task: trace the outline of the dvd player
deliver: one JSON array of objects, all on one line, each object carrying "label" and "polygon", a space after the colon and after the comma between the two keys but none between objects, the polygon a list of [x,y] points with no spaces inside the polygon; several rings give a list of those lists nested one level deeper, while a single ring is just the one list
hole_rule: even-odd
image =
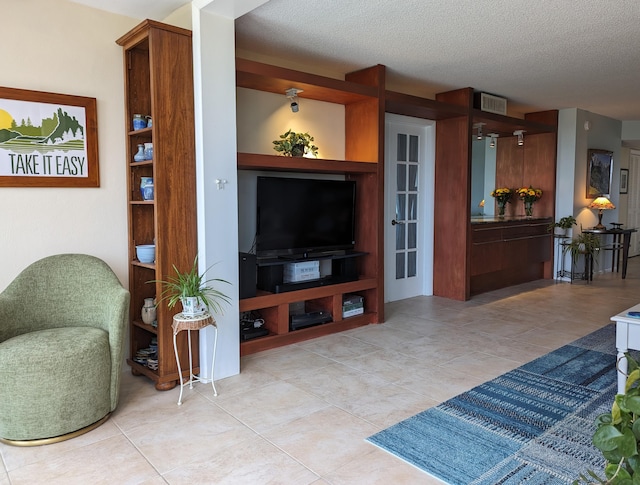
[{"label": "dvd player", "polygon": [[295,315],[291,315],[290,320],[290,331],[296,330],[326,323],[331,322],[332,320],[332,316],[330,312],[322,311],[318,311]]}]

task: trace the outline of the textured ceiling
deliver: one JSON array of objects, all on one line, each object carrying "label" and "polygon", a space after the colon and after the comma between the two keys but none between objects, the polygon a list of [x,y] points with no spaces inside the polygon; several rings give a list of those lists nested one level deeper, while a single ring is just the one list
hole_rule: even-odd
[{"label": "textured ceiling", "polygon": [[[430,97],[436,92],[469,87],[508,98],[510,107],[520,112],[575,107],[621,120],[640,120],[640,0],[630,0],[420,0],[271,0],[236,20],[237,49],[277,59],[318,72],[344,73],[377,64],[387,65],[387,80],[392,89]],[[161,19],[171,10],[187,3],[182,0],[74,0],[81,3],[135,17]]]}]

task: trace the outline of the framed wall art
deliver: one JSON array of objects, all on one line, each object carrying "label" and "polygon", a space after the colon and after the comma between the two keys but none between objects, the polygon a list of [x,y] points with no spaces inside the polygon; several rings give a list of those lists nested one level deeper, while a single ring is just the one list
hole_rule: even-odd
[{"label": "framed wall art", "polygon": [[0,187],[99,187],[96,98],[85,97],[0,87]]},{"label": "framed wall art", "polygon": [[619,193],[622,194],[627,194],[628,192],[628,184],[629,170],[627,169],[620,169],[620,188]]},{"label": "framed wall art", "polygon": [[586,197],[592,199],[602,195],[609,197],[610,193],[613,164],[613,152],[596,149],[589,149],[587,155],[587,174]]}]

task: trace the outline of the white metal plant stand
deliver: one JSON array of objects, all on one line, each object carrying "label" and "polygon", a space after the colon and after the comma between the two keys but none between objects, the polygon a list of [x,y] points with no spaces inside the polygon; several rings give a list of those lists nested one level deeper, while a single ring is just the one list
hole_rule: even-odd
[{"label": "white metal plant stand", "polygon": [[[215,396],[217,396],[217,392],[214,381],[214,370],[217,342],[217,328],[216,321],[210,313],[206,312],[205,314],[193,317],[185,316],[182,312],[174,315],[172,324],[173,334],[173,343],[180,381],[180,393],[178,401],[178,405],[182,404],[183,387],[188,384],[191,389],[193,388],[193,382],[203,382],[201,378],[193,374],[193,367],[191,337],[191,330],[199,330],[210,325],[214,327],[215,333],[213,347],[213,354],[211,368],[211,382]],[[188,330],[188,342],[190,378],[184,383],[176,341],[177,335],[182,330]]]}]

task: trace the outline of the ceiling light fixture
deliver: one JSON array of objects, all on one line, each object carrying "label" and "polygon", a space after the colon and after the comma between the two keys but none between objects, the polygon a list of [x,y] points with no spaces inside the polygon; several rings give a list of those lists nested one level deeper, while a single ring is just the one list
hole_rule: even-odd
[{"label": "ceiling light fixture", "polygon": [[290,88],[285,91],[285,96],[289,99],[292,112],[296,113],[299,111],[298,94],[304,91],[296,88]]},{"label": "ceiling light fixture", "polygon": [[524,138],[523,133],[524,135],[524,130],[517,130],[513,132],[514,137],[515,136],[517,136],[517,145],[519,146],[523,146],[524,142]]},{"label": "ceiling light fixture", "polygon": [[490,148],[495,148],[497,140],[497,139],[499,136],[499,134],[495,133],[490,133],[487,135],[490,139],[490,145],[489,143]]},{"label": "ceiling light fixture", "polygon": [[477,123],[473,125],[475,126],[473,127],[477,129],[476,139],[478,140],[482,140],[483,138],[482,128],[485,123]]}]

